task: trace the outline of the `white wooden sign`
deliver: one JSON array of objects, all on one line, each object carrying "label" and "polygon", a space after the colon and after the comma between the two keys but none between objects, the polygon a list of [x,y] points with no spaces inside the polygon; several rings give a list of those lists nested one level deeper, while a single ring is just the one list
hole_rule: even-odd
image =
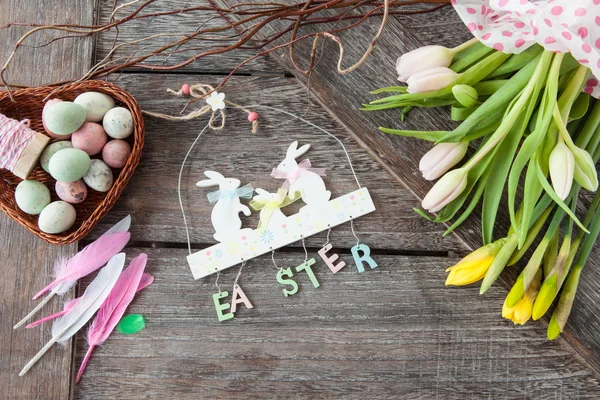
[{"label": "white wooden sign", "polygon": [[283,220],[278,219],[276,223],[269,223],[268,228],[260,232],[256,230],[244,229],[240,231],[238,235],[233,234],[228,238],[215,245],[192,254],[187,257],[194,279],[202,278],[240,263],[298,241],[359,217],[375,211],[375,207],[367,188],[362,188],[337,198],[333,199],[318,207],[305,207],[298,213],[287,217]]}]

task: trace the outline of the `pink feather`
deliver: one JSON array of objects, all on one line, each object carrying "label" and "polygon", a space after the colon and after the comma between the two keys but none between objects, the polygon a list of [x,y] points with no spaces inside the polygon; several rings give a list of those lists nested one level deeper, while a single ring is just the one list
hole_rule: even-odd
[{"label": "pink feather", "polygon": [[56,279],[51,283],[35,295],[32,299],[36,299],[46,292],[52,289],[59,294],[63,294],[73,286],[79,278],[83,277],[93,272],[107,263],[112,257],[120,252],[128,242],[130,238],[130,232],[116,232],[118,233],[105,234],[76,254],[72,258],[60,261],[55,267],[55,271]]},{"label": "pink feather", "polygon": [[122,272],[111,292],[100,308],[88,331],[87,340],[88,338],[89,348],[82,362],[76,378],[76,383],[79,382],[95,346],[100,345],[107,339],[122,317],[126,309],[135,296],[136,290],[140,283],[147,260],[147,254],[143,253],[133,259],[127,269]]},{"label": "pink feather", "polygon": [[[75,298],[71,300],[66,302],[63,307],[63,310],[57,313],[48,316],[38,320],[26,326],[27,330],[28,329],[35,327],[45,322],[52,320],[61,316],[68,312],[76,305],[79,298]],[[142,290],[151,284],[154,280],[154,276],[148,273],[144,273],[137,288],[137,292]]]}]

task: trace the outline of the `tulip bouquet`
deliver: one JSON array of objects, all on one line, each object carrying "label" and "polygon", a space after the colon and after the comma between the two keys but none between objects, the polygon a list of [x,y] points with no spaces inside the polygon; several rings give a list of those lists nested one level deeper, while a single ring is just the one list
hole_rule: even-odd
[{"label": "tulip bouquet", "polygon": [[[586,60],[577,60],[569,53],[550,51],[535,43],[519,54],[508,54],[485,45],[475,38],[453,49],[437,46],[426,46],[402,55],[395,64],[400,80],[408,85],[381,88],[371,93],[389,95],[363,105],[363,110],[400,109],[402,121],[412,107],[450,106],[452,120],[461,122],[453,131],[415,131],[381,127],[382,132],[433,141],[434,147],[422,157],[418,167],[426,180],[438,180],[422,201],[421,215],[435,222],[453,222],[445,234],[453,232],[481,202],[483,246],[448,269],[447,285],[466,285],[481,281],[481,293],[487,291],[506,266],[515,265],[532,246],[532,254],[504,303],[502,315],[518,324],[542,317],[558,298],[548,329],[548,337],[553,340],[563,331],[573,303],[581,272],[600,231],[600,195],[596,195],[583,221],[575,213],[582,189],[595,192],[599,186],[595,165],[600,157],[600,102],[590,95],[598,83],[591,75]],[[507,210],[511,224],[504,237],[494,239],[495,221],[504,191],[508,196]],[[464,162],[469,148],[474,150]]]}]

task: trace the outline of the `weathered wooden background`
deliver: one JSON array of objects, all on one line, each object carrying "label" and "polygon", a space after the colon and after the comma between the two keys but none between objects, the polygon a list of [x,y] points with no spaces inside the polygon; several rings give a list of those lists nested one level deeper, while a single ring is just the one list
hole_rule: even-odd
[{"label": "weathered wooden background", "polygon": [[[128,311],[145,314],[148,328],[133,336],[115,334],[94,353],[81,383],[74,386],[73,376],[87,347],[82,333],[70,348],[54,347],[23,379],[16,376],[21,367],[50,337],[48,325],[39,329],[12,331],[12,325],[34,305],[30,296],[47,281],[55,258],[75,252],[76,246],[52,247],[36,239],[6,217],[0,215],[0,247],[5,269],[0,284],[0,379],[0,398],[32,399],[89,398],[370,398],[598,398],[600,362],[598,253],[586,269],[566,336],[554,342],[547,342],[544,321],[517,328],[500,317],[500,309],[513,273],[509,273],[483,297],[476,288],[444,288],[444,269],[480,242],[476,220],[451,237],[441,238],[444,227],[427,222],[412,211],[429,187],[420,179],[415,165],[428,144],[380,134],[377,125],[399,125],[397,112],[365,114],[356,110],[372,88],[391,84],[395,80],[394,61],[399,53],[427,43],[455,45],[469,36],[449,6],[432,14],[392,18],[377,50],[361,69],[342,78],[333,71],[338,48],[327,44],[310,84],[314,96],[309,98],[304,77],[294,78],[286,50],[252,63],[230,81],[224,91],[237,104],[259,103],[300,114],[335,134],[347,145],[361,183],[370,189],[378,211],[355,222],[356,234],[371,247],[380,268],[359,275],[351,264],[335,276],[319,261],[315,272],[322,286],[315,290],[304,276],[299,278],[301,288],[297,295],[285,299],[275,279],[276,270],[268,255],[249,261],[239,281],[256,308],[240,310],[234,320],[218,323],[210,295],[215,292],[214,278],[193,281],[185,260],[187,249],[176,193],[178,171],[186,151],[207,121],[178,123],[146,118],[146,144],[142,161],[120,201],[95,230],[90,240],[127,214],[133,215],[132,240],[127,256],[149,253],[148,270],[157,277],[155,283],[138,295]],[[275,188],[268,171],[280,161],[291,139],[314,145],[309,154],[314,165],[328,167],[327,185],[335,196],[356,188],[337,142],[278,113],[260,111],[261,129],[252,136],[245,115],[229,109],[225,131],[206,133],[187,162],[182,191],[195,249],[213,243],[206,193],[194,185],[205,169],[216,169],[259,187]],[[68,40],[40,49],[24,48],[10,70],[9,80],[31,85],[77,77],[111,48],[111,32],[96,39]],[[143,109],[176,114],[185,100],[170,98],[165,89],[198,82],[215,84],[248,54],[236,53],[195,63],[176,73],[152,73],[132,70],[111,79],[135,95]],[[113,0],[41,2],[4,1],[0,25],[10,22],[104,22],[112,12]],[[157,31],[194,30],[207,19],[200,11],[195,18],[179,16],[137,21],[120,31],[121,38],[138,38]],[[377,28],[377,20],[346,34],[348,64],[357,59]],[[350,261],[349,248],[356,242],[347,224],[332,230],[331,240],[343,259]],[[445,123],[441,114],[412,112],[406,125],[427,129]],[[276,252],[277,265],[294,266],[303,261],[304,252],[298,244]],[[24,31],[24,27],[0,31],[0,43],[13,43]],[[323,233],[306,241],[309,254],[314,256],[326,239]],[[223,272],[219,282],[224,289],[232,285],[238,268]],[[183,7],[188,1],[154,2],[155,9]],[[44,312],[56,311],[62,306],[55,300]],[[39,45],[50,39],[41,34],[31,43]],[[2,62],[11,46],[0,49]],[[298,45],[299,55],[308,50]]]}]

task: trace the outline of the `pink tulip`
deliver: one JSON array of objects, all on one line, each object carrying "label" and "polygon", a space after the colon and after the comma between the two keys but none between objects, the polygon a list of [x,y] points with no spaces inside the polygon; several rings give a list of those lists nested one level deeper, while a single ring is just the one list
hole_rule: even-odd
[{"label": "pink tulip", "polygon": [[430,190],[422,201],[422,207],[432,213],[437,212],[459,196],[463,192],[467,185],[467,178],[468,170],[461,168],[449,172],[442,177]]},{"label": "pink tulip", "polygon": [[452,143],[441,143],[435,146],[422,157],[419,164],[419,168],[425,180],[434,180],[438,178],[459,162],[462,160],[467,151],[469,143],[467,140],[462,142]]},{"label": "pink tulip", "polygon": [[404,54],[396,60],[396,69],[399,76],[398,81],[405,82],[415,74],[421,71],[437,67],[448,67],[451,63],[453,56],[453,51],[442,46],[432,45],[434,46],[425,46]]},{"label": "pink tulip", "polygon": [[408,86],[407,93],[418,93],[438,90],[447,87],[456,81],[460,75],[448,68],[444,67],[436,67],[414,74],[407,80]]}]

